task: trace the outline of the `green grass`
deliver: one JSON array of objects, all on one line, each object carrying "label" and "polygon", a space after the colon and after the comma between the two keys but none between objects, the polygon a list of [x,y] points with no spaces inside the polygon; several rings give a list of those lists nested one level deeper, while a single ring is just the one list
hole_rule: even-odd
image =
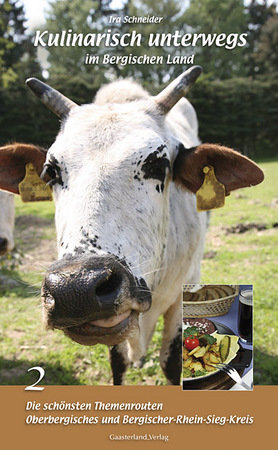
[{"label": "green grass", "polygon": [[[0,343],[0,384],[6,385],[32,384],[36,376],[33,372],[28,373],[28,368],[39,365],[45,369],[46,373],[43,383],[49,385],[76,385],[80,384],[95,385],[112,384],[109,361],[108,348],[102,344],[92,347],[81,346],[69,340],[59,331],[45,331],[42,325],[39,293],[42,277],[35,272],[26,274],[13,271],[12,276],[20,282],[19,287],[11,288],[2,295],[1,302]],[[162,320],[160,320],[154,335],[153,342],[147,354],[145,367],[141,370],[130,368],[127,373],[126,384],[165,384],[165,379],[159,366],[159,351],[161,340]]]},{"label": "green grass", "polygon": [[[277,180],[278,166],[278,161],[268,161],[260,164],[265,173],[265,179],[263,183],[251,189],[244,189],[233,193],[226,200],[226,204],[224,208],[213,212],[211,219],[211,224],[207,241],[206,254],[213,257],[204,259],[202,267],[202,281],[206,283],[217,282],[240,284],[253,284],[255,307],[254,311],[255,347],[255,383],[260,384],[278,384],[278,302],[277,264],[278,258],[278,228],[272,226],[278,222],[278,184]],[[255,228],[240,234],[230,234],[226,228],[242,223],[250,223],[265,224],[266,229],[258,232]]]},{"label": "green grass", "polygon": [[[46,256],[55,237],[54,220],[54,204],[49,202],[23,204],[18,197],[16,203],[16,244],[18,249],[11,258],[0,261],[0,270],[11,279],[15,279],[18,283],[5,289],[0,284],[1,306],[0,333],[0,384],[16,385],[33,383],[38,375],[33,372],[28,372],[28,368],[39,365],[45,369],[46,373],[43,383],[61,385],[70,384],[80,385],[107,384],[112,383],[107,346],[101,345],[90,347],[81,346],[71,341],[58,331],[45,331],[42,327],[40,301],[40,287],[45,267],[40,265],[43,254],[36,260],[37,247],[43,245]],[[278,161],[268,161],[261,164],[265,172],[265,181],[256,187],[235,192],[226,199],[226,207],[212,212],[210,229],[207,238],[206,253],[202,265],[202,283],[215,283],[254,284],[255,302],[255,382],[259,384],[278,384],[278,298],[277,275],[278,247],[278,229],[272,226],[278,219],[278,194],[277,183]],[[149,348],[144,367],[139,370],[132,367],[127,371],[126,384],[167,384],[159,365],[159,353],[163,323],[161,318],[157,325],[152,344]],[[233,234],[229,232],[229,228],[238,224],[251,222],[265,225],[267,229],[260,231],[252,229],[243,233]]]},{"label": "green grass", "polygon": [[[17,286],[5,287],[0,285],[1,307],[0,332],[0,385],[30,385],[37,379],[38,375],[35,371],[28,372],[28,368],[40,365],[45,369],[45,376],[41,384],[52,385],[95,385],[112,384],[112,379],[107,346],[99,345],[92,347],[82,346],[71,341],[60,331],[45,331],[42,325],[40,301],[40,288],[45,268],[40,266],[40,261],[36,261],[34,265],[28,263],[30,256],[36,255],[36,247],[44,243],[45,251],[48,251],[48,242],[55,240],[54,213],[54,204],[50,202],[34,203],[23,203],[17,196],[16,201],[16,245],[20,252],[15,251],[11,257],[0,260],[0,266],[1,272],[17,282]],[[163,322],[161,318],[157,324],[152,343],[146,357],[146,362],[143,369],[129,368],[126,377],[126,384],[167,384],[159,364],[159,351],[161,344]]]},{"label": "green grass", "polygon": [[[0,384],[16,385],[21,384],[31,384],[36,374],[27,372],[28,368],[39,365],[45,369],[46,374],[42,384],[53,385],[96,385],[111,384],[111,372],[109,363],[108,348],[102,344],[92,347],[81,346],[69,340],[59,331],[45,331],[42,326],[39,293],[38,289],[28,283],[34,277],[30,276],[21,280],[27,284],[19,289],[10,291],[2,297],[1,331],[0,348]],[[164,384],[165,380],[159,367],[159,359],[158,350],[161,338],[162,321],[160,321],[156,330],[153,343],[146,358],[147,363],[145,368],[141,371],[131,368],[127,371],[126,384],[136,384],[149,383]],[[38,295],[31,294],[36,288]]]},{"label": "green grass", "polygon": [[17,195],[16,200],[16,212],[17,216],[31,215],[42,218],[43,219],[53,220],[55,211],[54,202],[41,202],[23,203],[20,198]]}]

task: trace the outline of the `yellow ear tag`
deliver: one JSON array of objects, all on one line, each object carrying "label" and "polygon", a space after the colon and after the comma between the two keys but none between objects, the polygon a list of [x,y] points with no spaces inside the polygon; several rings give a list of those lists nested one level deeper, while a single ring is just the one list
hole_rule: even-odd
[{"label": "yellow ear tag", "polygon": [[216,179],[213,166],[206,166],[202,169],[205,174],[204,181],[202,185],[196,193],[197,201],[197,211],[206,211],[211,209],[223,207],[225,203],[225,186]]},{"label": "yellow ear tag", "polygon": [[39,176],[34,167],[32,163],[28,163],[25,167],[26,173],[24,179],[20,182],[18,186],[20,195],[23,202],[43,201],[52,200],[52,193],[51,189]]}]

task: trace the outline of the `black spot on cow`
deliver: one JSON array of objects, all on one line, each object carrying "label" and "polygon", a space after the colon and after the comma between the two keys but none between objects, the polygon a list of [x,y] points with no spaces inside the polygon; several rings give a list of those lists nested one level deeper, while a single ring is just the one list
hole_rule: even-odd
[{"label": "black spot on cow", "polygon": [[80,246],[76,246],[74,249],[74,255],[81,255],[85,253],[85,251],[84,247]]},{"label": "black spot on cow", "polygon": [[83,227],[81,227],[81,231],[82,235],[86,238],[88,238],[89,234],[86,230],[85,231]]},{"label": "black spot on cow", "polygon": [[162,144],[157,150],[149,154],[143,163],[141,169],[144,174],[144,179],[155,179],[160,181],[161,185],[159,187],[159,191],[156,186],[156,190],[159,192],[163,192],[164,188],[164,184],[166,175],[166,170],[170,168],[170,162],[165,153],[164,155],[160,155],[163,150],[166,146]]},{"label": "black spot on cow", "polygon": [[89,243],[94,246],[97,246],[98,238],[99,237],[94,236],[91,238],[89,238]]},{"label": "black spot on cow", "polygon": [[83,251],[85,250],[80,247],[78,247],[76,246],[73,252],[74,253],[63,253],[62,258],[63,259],[72,259],[76,257],[77,256],[82,255],[86,252]]},{"label": "black spot on cow", "polygon": [[166,149],[166,145],[164,144],[160,145],[158,148],[157,146],[157,150],[160,154],[164,149],[165,147]]},{"label": "black spot on cow", "polygon": [[[83,237],[79,242],[84,249],[84,247],[87,249],[91,252],[96,253],[96,252],[94,249],[98,249],[101,250],[102,248],[98,243],[99,236],[97,235],[93,235],[92,238],[86,230],[84,230],[83,225],[80,229],[81,233]],[[92,251],[91,249],[93,246],[93,249]]]},{"label": "black spot on cow", "polygon": [[117,254],[116,256],[117,260],[120,262],[121,262],[121,258],[118,256],[117,255],[120,255],[122,251],[122,244],[114,244],[114,246],[116,249]]}]

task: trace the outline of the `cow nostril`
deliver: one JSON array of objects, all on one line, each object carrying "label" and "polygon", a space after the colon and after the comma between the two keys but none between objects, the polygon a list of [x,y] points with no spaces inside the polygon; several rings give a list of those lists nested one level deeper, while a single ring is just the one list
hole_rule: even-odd
[{"label": "cow nostril", "polygon": [[95,293],[97,297],[102,298],[108,296],[110,297],[112,295],[116,297],[121,287],[122,283],[122,278],[121,274],[117,273],[112,273],[109,278],[101,281],[96,288]]},{"label": "cow nostril", "polygon": [[8,240],[5,238],[0,238],[0,251],[6,251],[8,247]]}]

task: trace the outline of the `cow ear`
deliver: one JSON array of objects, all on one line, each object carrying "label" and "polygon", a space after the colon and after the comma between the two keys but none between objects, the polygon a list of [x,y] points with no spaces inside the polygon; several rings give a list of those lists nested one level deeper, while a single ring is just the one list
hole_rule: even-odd
[{"label": "cow ear", "polygon": [[1,147],[0,148],[0,189],[6,190],[15,194],[19,194],[18,184],[22,181],[25,176],[25,167],[27,163],[32,163],[39,175],[40,175],[46,158],[46,151],[43,149],[33,145],[20,143],[14,143]]},{"label": "cow ear", "polygon": [[179,185],[194,193],[200,188],[204,180],[203,168],[208,165],[213,167],[216,178],[225,186],[226,196],[233,190],[245,187],[257,185],[263,181],[264,175],[262,171],[252,160],[229,148],[215,144],[203,144],[193,148],[187,149],[180,143],[177,156],[174,162],[173,173],[173,180]]}]

